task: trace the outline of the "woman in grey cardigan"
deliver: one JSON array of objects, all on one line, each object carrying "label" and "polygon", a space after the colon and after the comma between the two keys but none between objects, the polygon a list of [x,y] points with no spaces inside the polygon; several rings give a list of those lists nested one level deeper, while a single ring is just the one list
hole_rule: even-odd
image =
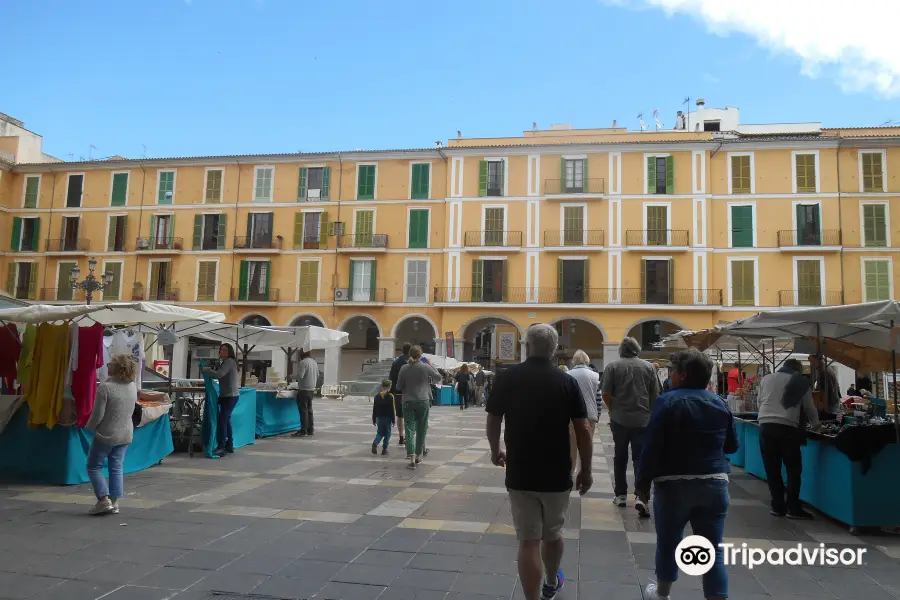
[{"label": "woman in grey cardigan", "polygon": [[426,358],[422,362],[422,348],[414,345],[410,350],[408,364],[403,366],[400,370],[396,387],[398,391],[402,392],[403,412],[405,422],[407,453],[409,463],[408,468],[415,469],[424,452],[428,423],[429,409],[432,397],[431,385],[440,381],[442,377]]},{"label": "woman in grey cardigan", "polygon": [[221,457],[234,452],[234,445],[231,418],[232,413],[238,401],[239,394],[237,368],[234,348],[229,344],[220,344],[219,356],[222,362],[218,370],[204,368],[204,373],[219,380],[218,415],[216,432],[217,442],[217,447],[214,453],[217,457]]},{"label": "woman in grey cardigan", "polygon": [[[133,438],[132,414],[137,400],[137,393],[135,385],[136,364],[128,355],[113,356],[108,364],[110,379],[99,385],[91,415],[85,428],[95,433],[88,455],[87,464],[88,475],[98,502],[88,512],[92,515],[119,514],[118,499],[123,496],[123,464],[126,451]],[[109,481],[104,477],[103,466],[108,460]]]}]

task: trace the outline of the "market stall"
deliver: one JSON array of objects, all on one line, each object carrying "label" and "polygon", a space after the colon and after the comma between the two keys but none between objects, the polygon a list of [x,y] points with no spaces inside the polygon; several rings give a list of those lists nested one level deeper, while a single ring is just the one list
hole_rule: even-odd
[{"label": "market stall", "polygon": [[[15,394],[2,397],[10,409],[6,425],[0,432],[0,473],[5,478],[55,484],[74,484],[87,482],[86,457],[94,434],[83,428],[91,413],[98,379],[105,379],[104,367],[110,356],[123,353],[134,357],[139,365],[143,357],[143,336],[136,330],[140,326],[161,329],[173,323],[224,320],[223,314],[150,303],[117,303],[86,306],[61,306],[33,305],[23,308],[0,310],[3,338],[0,342],[4,378],[13,381]],[[141,394],[133,418],[135,426],[134,439],[126,455],[125,472],[134,472],[156,464],[173,451],[168,412],[170,406],[165,395],[147,396]]]}]

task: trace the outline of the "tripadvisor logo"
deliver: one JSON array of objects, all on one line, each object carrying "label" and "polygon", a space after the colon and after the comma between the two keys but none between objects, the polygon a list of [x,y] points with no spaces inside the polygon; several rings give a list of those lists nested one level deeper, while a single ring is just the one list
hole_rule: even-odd
[{"label": "tripadvisor logo", "polygon": [[[739,565],[752,569],[760,565],[787,566],[861,566],[867,549],[860,547],[834,548],[821,543],[816,546],[806,546],[799,544],[786,548],[776,548],[766,549],[750,547],[746,542],[739,545],[731,543],[723,543],[718,546],[722,550],[723,564],[727,566]],[[703,575],[710,571],[715,563],[716,551],[712,543],[703,536],[692,535],[683,539],[676,548],[676,562],[681,571],[688,575],[695,576]]]}]

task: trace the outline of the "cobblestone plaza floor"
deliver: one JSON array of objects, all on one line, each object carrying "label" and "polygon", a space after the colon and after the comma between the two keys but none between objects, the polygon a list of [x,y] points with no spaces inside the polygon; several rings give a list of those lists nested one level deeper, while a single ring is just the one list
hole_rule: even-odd
[{"label": "cobblestone plaza floor", "polygon": [[[482,409],[432,408],[428,440],[431,453],[417,471],[408,470],[394,430],[390,457],[372,456],[371,406],[366,400],[317,401],[314,439],[269,438],[220,460],[176,454],[150,470],[127,476],[121,515],[89,518],[85,512],[94,501],[89,486],[60,487],[0,485],[0,599],[143,600],[265,597],[365,600],[522,599],[516,573],[516,544],[501,470],[490,464]],[[900,597],[900,535],[852,536],[841,526],[821,517],[807,524],[769,516],[765,484],[737,470],[730,485],[732,504],[726,528],[727,540],[763,548],[823,543],[867,548],[864,567],[729,567],[730,597],[738,599],[817,599],[877,600]],[[560,599],[640,600],[642,584],[653,578],[655,535],[652,520],[639,520],[631,505],[623,510],[612,505],[612,439],[604,420],[595,439],[595,485],[585,497],[573,496],[566,528],[565,572],[567,583]],[[673,591],[673,599],[701,598],[700,579],[683,577]]]}]

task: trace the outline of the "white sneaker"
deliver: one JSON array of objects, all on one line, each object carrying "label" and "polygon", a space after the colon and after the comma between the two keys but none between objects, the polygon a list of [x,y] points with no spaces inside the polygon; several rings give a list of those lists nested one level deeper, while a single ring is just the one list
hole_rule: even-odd
[{"label": "white sneaker", "polygon": [[407,468],[413,470],[417,469],[416,468],[416,464],[415,457],[413,456],[409,456],[408,459],[408,463]]},{"label": "white sneaker", "polygon": [[627,500],[626,496],[624,495],[618,495],[620,496],[616,496],[613,500],[613,504],[619,507],[623,507],[626,506]]},{"label": "white sneaker", "polygon": [[100,500],[89,510],[89,515],[95,516],[108,514],[113,512],[113,505],[107,497],[106,499]]},{"label": "white sneaker", "polygon": [[114,499],[112,500],[111,501],[111,506],[112,508],[110,512],[112,514],[119,514],[119,510],[118,499]]},{"label": "white sneaker", "polygon": [[635,500],[635,507],[638,513],[640,518],[650,518],[650,512],[648,506],[641,499],[636,497]]},{"label": "white sneaker", "polygon": [[660,596],[657,591],[658,588],[656,583],[648,583],[646,587],[644,596],[645,600],[668,600],[671,596]]}]

